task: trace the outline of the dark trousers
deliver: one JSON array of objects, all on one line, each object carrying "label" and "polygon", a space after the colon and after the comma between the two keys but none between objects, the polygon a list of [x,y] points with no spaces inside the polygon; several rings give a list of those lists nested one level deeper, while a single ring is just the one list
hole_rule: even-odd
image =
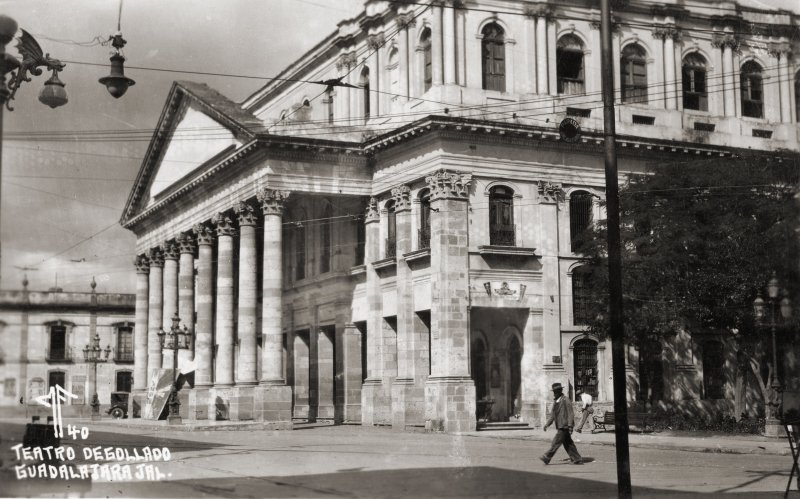
[{"label": "dark trousers", "polygon": [[[589,415],[594,413],[593,408],[590,406],[584,409],[583,409],[579,423],[575,427],[576,430],[582,430],[586,423],[589,419]],[[592,421],[592,431],[594,431],[595,427],[593,420],[589,420]]]},{"label": "dark trousers", "polygon": [[571,461],[579,461],[582,459],[572,439],[568,429],[558,429],[553,439],[551,447],[544,455],[544,456],[549,462],[552,458],[559,448],[563,445],[570,458]]}]

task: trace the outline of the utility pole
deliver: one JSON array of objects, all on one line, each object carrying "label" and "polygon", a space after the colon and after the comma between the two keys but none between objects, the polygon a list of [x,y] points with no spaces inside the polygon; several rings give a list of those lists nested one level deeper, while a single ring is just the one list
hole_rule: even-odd
[{"label": "utility pole", "polygon": [[604,119],[605,176],[606,186],[608,262],[609,272],[610,333],[612,341],[612,361],[613,383],[618,494],[620,499],[632,498],[626,392],[625,353],[625,343],[623,315],[621,249],[618,176],[617,167],[614,98],[614,63],[612,51],[610,0],[601,0],[601,28],[602,88]]}]

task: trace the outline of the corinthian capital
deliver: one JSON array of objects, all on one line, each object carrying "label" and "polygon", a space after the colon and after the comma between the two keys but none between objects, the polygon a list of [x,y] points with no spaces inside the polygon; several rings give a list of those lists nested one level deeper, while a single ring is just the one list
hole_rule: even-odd
[{"label": "corinthian capital", "polygon": [[149,267],[163,267],[164,263],[163,255],[159,247],[155,247],[157,248],[152,248],[148,251],[147,256],[149,263]]},{"label": "corinthian capital", "polygon": [[241,201],[234,208],[234,212],[236,213],[240,227],[243,226],[255,226],[257,223],[257,215],[254,207],[249,203]]},{"label": "corinthian capital", "polygon": [[373,197],[371,197],[368,202],[366,209],[365,216],[365,223],[376,222],[380,220],[380,214],[378,206],[377,199]]},{"label": "corinthian capital", "polygon": [[193,231],[196,236],[198,245],[213,245],[214,241],[214,232],[211,228],[204,224],[197,224],[193,227]]},{"label": "corinthian capital", "polygon": [[412,209],[411,208],[410,189],[407,185],[402,185],[392,189],[391,194],[394,200],[395,204],[395,211],[398,212]]},{"label": "corinthian capital", "polygon": [[178,248],[173,242],[167,242],[162,245],[162,249],[163,255],[165,260],[178,260],[180,255]]},{"label": "corinthian capital", "polygon": [[459,199],[466,200],[469,193],[469,185],[472,179],[472,175],[455,172],[452,172],[442,169],[425,179],[430,190],[430,200],[435,201],[441,199]]},{"label": "corinthian capital", "polygon": [[176,242],[179,247],[180,253],[194,253],[195,249],[195,243],[194,239],[190,234],[186,233],[182,233],[176,238]]},{"label": "corinthian capital", "polygon": [[666,25],[668,26],[661,26],[653,29],[652,34],[653,38],[663,40],[671,39],[675,41],[679,41],[681,36],[680,30],[674,26]]},{"label": "corinthian capital", "polygon": [[371,50],[376,50],[383,46],[385,42],[384,35],[381,33],[376,35],[370,35],[367,39],[367,47]]},{"label": "corinthian capital", "polygon": [[149,273],[149,269],[150,265],[148,256],[143,254],[137,256],[134,261],[135,266],[137,274],[145,274]]},{"label": "corinthian capital", "polygon": [[217,213],[212,219],[212,224],[216,226],[217,237],[224,236],[235,236],[237,232],[232,219],[227,213]]},{"label": "corinthian capital", "polygon": [[262,188],[257,193],[257,200],[260,204],[264,215],[275,215],[282,216],[286,200],[290,196],[290,191],[277,190],[266,188]]}]

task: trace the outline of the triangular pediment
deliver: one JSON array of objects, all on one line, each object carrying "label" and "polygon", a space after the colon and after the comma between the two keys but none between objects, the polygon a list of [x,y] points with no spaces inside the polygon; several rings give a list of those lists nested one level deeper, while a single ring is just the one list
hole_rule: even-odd
[{"label": "triangular pediment", "polygon": [[263,123],[253,115],[206,85],[190,82],[174,82],[163,111],[156,131],[151,141],[120,221],[125,223],[177,190],[223,158],[233,153],[255,139],[264,129]]},{"label": "triangular pediment", "polygon": [[148,189],[148,194],[145,206],[149,206],[164,193],[179,185],[180,180],[186,178],[201,166],[222,153],[244,145],[242,141],[237,138],[233,131],[204,113],[194,105],[190,103],[181,110],[179,119],[173,129],[169,131],[169,136],[156,167],[153,171]]}]

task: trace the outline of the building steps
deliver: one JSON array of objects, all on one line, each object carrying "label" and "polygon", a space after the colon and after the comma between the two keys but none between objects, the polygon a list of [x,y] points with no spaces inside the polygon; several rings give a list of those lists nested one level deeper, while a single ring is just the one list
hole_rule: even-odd
[{"label": "building steps", "polygon": [[477,431],[487,431],[510,430],[522,430],[531,429],[528,423],[511,421],[509,422],[478,422],[476,428]]}]

